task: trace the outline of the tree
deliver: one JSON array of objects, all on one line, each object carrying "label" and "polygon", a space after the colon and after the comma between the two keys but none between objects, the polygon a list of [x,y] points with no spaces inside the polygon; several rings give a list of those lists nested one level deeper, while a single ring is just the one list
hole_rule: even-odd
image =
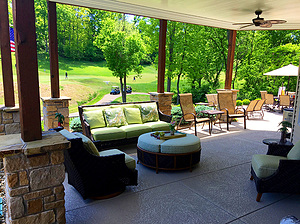
[{"label": "tree", "polygon": [[122,101],[126,103],[126,78],[132,70],[133,71],[139,74],[141,73],[143,67],[140,64],[141,59],[143,58],[144,52],[144,44],[140,35],[133,26],[129,24],[124,20],[115,21],[111,19],[107,19],[106,23],[103,28],[101,34],[97,36],[96,41],[97,46],[103,50],[104,56],[107,63],[107,67],[112,71],[112,74],[120,79],[120,84],[122,96]]}]

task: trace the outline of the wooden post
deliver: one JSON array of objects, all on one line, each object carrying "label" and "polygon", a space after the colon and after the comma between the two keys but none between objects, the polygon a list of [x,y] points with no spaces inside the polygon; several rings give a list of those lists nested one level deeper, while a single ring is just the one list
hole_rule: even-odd
[{"label": "wooden post", "polygon": [[159,48],[158,63],[158,79],[157,92],[160,93],[164,93],[164,87],[165,71],[166,48],[166,39],[167,25],[167,21],[162,19],[160,21],[159,44]]},{"label": "wooden post", "polygon": [[0,38],[2,65],[3,86],[4,92],[4,96],[5,106],[8,107],[15,107],[14,86],[13,80],[12,63],[11,58],[10,37],[9,25],[8,12],[8,7],[7,0],[0,0]]},{"label": "wooden post", "polygon": [[18,90],[20,109],[21,138],[25,141],[32,141],[42,139],[41,122],[40,101],[38,74],[37,52],[35,20],[34,0],[12,0],[13,9],[14,29],[15,36],[16,56],[18,86]]},{"label": "wooden post", "polygon": [[228,49],[228,55],[227,59],[226,74],[225,85],[225,89],[231,89],[232,79],[233,66],[234,58],[235,49],[236,41],[236,30],[230,30],[229,32]]},{"label": "wooden post", "polygon": [[51,87],[51,97],[54,98],[58,98],[60,97],[59,86],[59,74],[58,53],[57,32],[57,20],[56,7],[56,3],[54,2],[47,1],[48,7],[48,12],[49,42],[50,62],[50,67]]}]

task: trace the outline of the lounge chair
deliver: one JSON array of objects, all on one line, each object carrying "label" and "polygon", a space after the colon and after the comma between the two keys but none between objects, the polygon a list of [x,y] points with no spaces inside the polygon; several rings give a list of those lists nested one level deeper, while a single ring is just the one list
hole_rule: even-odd
[{"label": "lounge chair", "polygon": [[253,116],[254,112],[254,109],[258,101],[259,100],[252,100],[249,104],[247,108],[246,109],[246,116],[249,121],[249,117],[252,116]]},{"label": "lounge chair", "polygon": [[266,97],[267,91],[260,91],[261,95],[261,99],[264,100],[262,99],[266,99]]},{"label": "lounge chair", "polygon": [[254,113],[259,113],[261,117],[262,120],[264,116],[263,108],[262,110],[265,100],[266,99],[260,99],[262,100],[258,100],[258,101],[254,108]]},{"label": "lounge chair", "polygon": [[236,109],[234,105],[232,91],[222,91],[218,92],[218,100],[219,110],[224,111],[225,113],[223,116],[222,114],[220,119],[225,121],[227,124],[227,130],[229,130],[229,123],[231,124],[232,119],[235,118],[244,118],[244,129],[246,129],[246,111],[244,108],[240,109]]},{"label": "lounge chair", "polygon": [[256,201],[259,202],[261,198],[263,193],[274,192],[283,193],[300,194],[300,141],[298,141],[289,152],[286,157],[282,156],[270,155],[253,155],[252,159],[251,170],[251,176],[250,180],[254,180],[256,185],[257,192],[258,192],[257,196]]},{"label": "lounge chair", "polygon": [[179,127],[180,125],[183,121],[190,122],[194,123],[195,127],[195,136],[197,136],[197,130],[196,128],[198,123],[203,123],[208,122],[209,124],[209,133],[211,133],[211,129],[210,120],[209,118],[198,118],[196,113],[195,108],[193,104],[192,98],[192,94],[191,93],[188,93],[184,94],[179,94],[180,98],[180,104],[183,116],[180,120],[178,124]]}]

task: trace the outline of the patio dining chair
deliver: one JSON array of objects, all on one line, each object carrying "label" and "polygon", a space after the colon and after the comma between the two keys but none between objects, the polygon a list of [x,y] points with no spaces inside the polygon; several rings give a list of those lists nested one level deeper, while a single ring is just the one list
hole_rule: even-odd
[{"label": "patio dining chair", "polygon": [[266,99],[265,103],[267,107],[268,110],[270,111],[274,111],[274,106],[275,108],[274,103],[274,98],[273,94],[266,94]]},{"label": "patio dining chair", "polygon": [[209,104],[209,106],[217,107],[218,102],[217,101],[217,94],[205,94],[206,97]]},{"label": "patio dining chair", "polygon": [[260,91],[261,95],[261,99],[264,100],[262,99],[266,99],[266,97],[267,91]]},{"label": "patio dining chair", "polygon": [[184,121],[194,123],[195,129],[195,136],[197,136],[197,130],[196,128],[198,123],[203,123],[204,126],[204,123],[208,122],[209,126],[209,133],[211,133],[211,127],[210,122],[212,121],[208,118],[201,118],[197,117],[197,116],[194,105],[193,106],[192,95],[191,93],[187,93],[185,94],[179,94],[180,98],[180,104],[182,112],[183,115],[178,124],[178,127]]},{"label": "patio dining chair", "polygon": [[283,111],[283,108],[286,107],[290,107],[290,96],[288,95],[280,95],[279,98],[279,106],[281,107],[281,111]]},{"label": "patio dining chair", "polygon": [[233,118],[243,118],[244,120],[244,129],[246,129],[246,111],[244,108],[240,109],[236,109],[234,105],[232,91],[222,91],[218,92],[218,100],[219,110],[223,111],[225,112],[223,116],[222,114],[220,119],[225,121],[227,124],[227,130],[229,130],[229,124],[231,124]]}]

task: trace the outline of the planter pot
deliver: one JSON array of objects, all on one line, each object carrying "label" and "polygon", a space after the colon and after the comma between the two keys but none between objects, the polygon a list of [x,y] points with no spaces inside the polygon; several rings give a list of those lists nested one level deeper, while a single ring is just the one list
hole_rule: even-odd
[{"label": "planter pot", "polygon": [[286,141],[286,134],[288,133],[284,132],[281,132],[281,136],[280,143],[283,143],[281,144],[286,143],[287,139]]}]

